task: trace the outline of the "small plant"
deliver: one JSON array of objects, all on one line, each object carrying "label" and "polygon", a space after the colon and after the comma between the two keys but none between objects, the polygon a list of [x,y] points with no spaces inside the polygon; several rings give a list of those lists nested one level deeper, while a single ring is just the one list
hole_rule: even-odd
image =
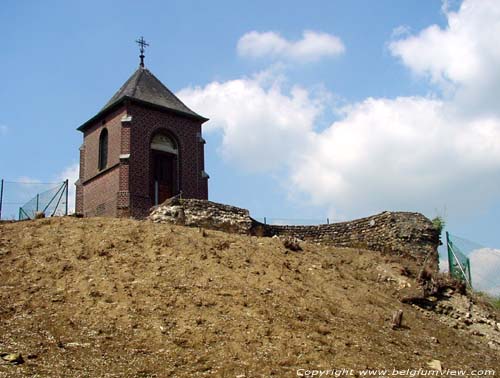
[{"label": "small plant", "polygon": [[432,218],[432,223],[436,230],[441,234],[445,226],[445,222],[443,218],[440,216],[436,216],[433,220]]},{"label": "small plant", "polygon": [[488,304],[492,306],[495,310],[500,311],[500,296],[495,296],[484,292],[478,291],[480,292],[476,292],[476,295]]},{"label": "small plant", "polygon": [[500,310],[500,297],[495,297],[497,298],[493,298],[491,304],[492,302],[493,307],[498,310]]}]

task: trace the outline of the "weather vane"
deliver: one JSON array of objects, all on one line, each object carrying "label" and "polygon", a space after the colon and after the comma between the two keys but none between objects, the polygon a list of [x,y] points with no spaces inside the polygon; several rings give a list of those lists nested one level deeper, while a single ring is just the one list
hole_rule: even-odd
[{"label": "weather vane", "polygon": [[144,56],[145,48],[146,46],[150,46],[149,45],[144,39],[142,35],[140,38],[141,39],[136,40],[136,43],[139,44],[140,48],[140,60],[141,58],[140,66],[143,67],[144,67],[144,60],[145,54]]}]

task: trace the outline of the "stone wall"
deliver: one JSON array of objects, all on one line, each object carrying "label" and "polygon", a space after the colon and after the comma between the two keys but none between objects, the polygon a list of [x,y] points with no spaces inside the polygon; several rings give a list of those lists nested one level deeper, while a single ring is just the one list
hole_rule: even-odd
[{"label": "stone wall", "polygon": [[228,205],[220,204],[205,200],[191,199],[177,199],[174,197],[154,209],[148,218],[155,222],[177,224],[194,227],[200,227],[228,232],[243,234],[252,234],[253,221],[249,214],[248,210]]},{"label": "stone wall", "polygon": [[251,235],[266,236],[294,237],[302,240],[342,247],[349,247],[362,248],[410,257],[418,261],[422,261],[427,258],[427,263],[434,269],[438,269],[438,259],[437,248],[439,244],[439,233],[435,228],[430,220],[418,213],[406,212],[384,212],[380,214],[352,221],[312,226],[283,226],[263,224],[251,218],[248,210],[203,200],[183,199],[161,205],[151,213],[150,219],[156,222],[167,222]]},{"label": "stone wall", "polygon": [[436,270],[438,261],[437,248],[439,244],[439,233],[434,227],[431,221],[421,214],[408,212],[383,212],[383,213],[368,217],[351,221],[313,226],[286,226],[264,225],[264,236],[292,236],[303,240],[344,247],[356,247],[412,257],[419,260],[429,255],[429,262]]}]

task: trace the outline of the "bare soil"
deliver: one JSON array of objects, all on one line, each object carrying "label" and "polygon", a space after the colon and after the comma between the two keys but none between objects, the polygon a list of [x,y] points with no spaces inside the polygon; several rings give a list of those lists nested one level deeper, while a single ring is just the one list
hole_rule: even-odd
[{"label": "bare soil", "polygon": [[[401,258],[364,250],[344,249],[301,243],[302,251],[288,251],[280,239],[250,237],[135,220],[94,218],[86,219],[66,217],[0,224],[0,353],[22,353],[24,364],[0,363],[0,377],[295,377],[297,369],[428,368],[428,361],[439,360],[445,369],[496,369],[499,375],[500,352],[489,345],[484,335],[441,321],[443,315],[400,302],[403,291],[417,290],[417,283],[404,267],[413,264]],[[392,316],[398,310],[403,310],[402,328],[391,329]],[[498,312],[484,315],[497,320]]]}]

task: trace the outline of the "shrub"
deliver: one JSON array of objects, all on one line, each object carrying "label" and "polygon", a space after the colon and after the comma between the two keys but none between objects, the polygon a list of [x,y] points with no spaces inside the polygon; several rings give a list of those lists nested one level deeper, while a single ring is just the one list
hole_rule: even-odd
[{"label": "shrub", "polygon": [[436,230],[441,234],[445,226],[445,222],[443,218],[440,216],[436,216],[433,220],[432,218],[432,223]]}]

